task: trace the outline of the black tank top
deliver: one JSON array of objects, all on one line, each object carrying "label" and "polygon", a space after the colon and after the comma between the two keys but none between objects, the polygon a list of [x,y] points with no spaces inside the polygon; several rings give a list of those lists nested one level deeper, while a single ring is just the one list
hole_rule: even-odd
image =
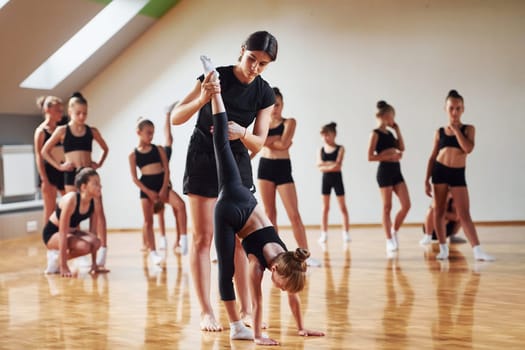
[{"label": "black tank top", "polygon": [[268,243],[276,243],[280,245],[286,252],[287,250],[286,246],[280,238],[273,226],[269,226],[258,230],[250,234],[241,241],[242,245],[247,255],[252,254],[256,257],[261,265],[265,268],[269,267],[264,257],[263,250],[264,246]]},{"label": "black tank top", "polygon": [[336,161],[337,159],[338,153],[341,146],[340,145],[336,145],[336,149],[332,152],[330,153],[326,153],[323,146],[321,149],[321,160],[324,161]]},{"label": "black tank top", "polygon": [[[239,81],[233,73],[234,66],[216,67],[220,75],[221,94],[225,105],[228,116],[228,120],[233,121],[244,127],[248,127],[254,121],[259,110],[267,108],[275,103],[275,95],[271,87],[261,76],[257,76],[251,83],[245,84]],[[213,123],[211,105],[210,101],[199,110],[197,119],[196,128],[190,141],[190,150],[198,152],[213,153],[213,145],[212,136],[210,129]],[[243,152],[243,153],[248,151],[240,139],[229,142],[234,153]],[[198,79],[202,82],[205,76],[201,75]]]},{"label": "black tank top", "polygon": [[136,165],[140,168],[141,168],[147,165],[157,163],[161,163],[161,160],[159,151],[157,146],[153,144],[151,144],[151,150],[146,153],[140,153],[136,147],[135,149]]},{"label": "black tank top", "polygon": [[397,140],[394,136],[388,129],[386,134],[385,133],[378,129],[374,129],[374,131],[378,136],[377,144],[376,145],[375,150],[378,155],[381,152],[386,149],[393,148],[397,148]]},{"label": "black tank top", "polygon": [[[439,150],[445,147],[448,147],[461,148],[455,135],[449,136],[445,134],[444,127],[439,128],[439,139],[438,148]],[[466,124],[465,124],[461,126],[460,130],[463,135],[465,135],[465,130],[467,126]]]},{"label": "black tank top", "polygon": [[89,126],[85,125],[85,131],[84,135],[78,137],[72,134],[69,124],[66,127],[66,133],[63,141],[64,151],[66,153],[73,151],[87,151],[92,152],[92,143],[93,137],[91,129]]},{"label": "black tank top", "polygon": [[[81,201],[79,192],[76,193],[77,200],[76,207],[74,212],[71,216],[69,226],[71,228],[77,227],[82,221],[90,217],[94,210],[94,203],[93,198],[90,202],[89,208],[87,212],[85,213],[80,213],[80,203]],[[61,211],[62,211],[58,205],[56,208],[56,215],[59,220],[61,213]]]},{"label": "black tank top", "polygon": [[268,132],[268,136],[271,136],[282,135],[284,130],[284,119],[277,127],[269,129]]}]

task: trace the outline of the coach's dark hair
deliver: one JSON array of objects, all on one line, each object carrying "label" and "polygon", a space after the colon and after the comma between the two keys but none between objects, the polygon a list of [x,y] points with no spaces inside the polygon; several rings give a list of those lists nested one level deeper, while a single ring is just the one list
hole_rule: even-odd
[{"label": "coach's dark hair", "polygon": [[380,117],[387,113],[391,112],[395,114],[395,110],[392,105],[388,104],[386,101],[382,100],[379,100],[376,105],[377,109],[376,116],[379,117]]},{"label": "coach's dark hair", "polygon": [[278,49],[278,44],[277,40],[273,35],[266,31],[258,31],[253,33],[247,38],[243,44],[244,48],[250,51],[263,51],[267,53],[272,61],[276,61]]},{"label": "coach's dark hair", "polygon": [[332,122],[323,126],[322,127],[320,133],[322,134],[326,134],[332,132],[335,134],[337,133],[336,128],[337,124],[334,122]]},{"label": "coach's dark hair", "polygon": [[451,99],[457,99],[462,101],[463,103],[464,101],[464,100],[462,96],[457,92],[458,91],[453,89],[449,91],[447,96],[446,99],[446,100]]},{"label": "coach's dark hair", "polygon": [[92,176],[98,176],[98,173],[93,168],[85,167],[86,168],[81,168],[77,173],[75,177],[75,188],[80,189],[82,185],[87,184],[87,183]]}]

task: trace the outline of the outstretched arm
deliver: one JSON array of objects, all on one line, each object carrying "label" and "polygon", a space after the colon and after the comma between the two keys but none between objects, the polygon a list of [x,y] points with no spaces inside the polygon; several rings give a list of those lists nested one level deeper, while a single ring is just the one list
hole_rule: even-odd
[{"label": "outstretched arm", "polygon": [[325,336],[324,332],[305,329],[303,323],[299,296],[295,293],[288,293],[288,300],[291,311],[296,321],[297,326],[298,330],[298,334],[302,336]]}]

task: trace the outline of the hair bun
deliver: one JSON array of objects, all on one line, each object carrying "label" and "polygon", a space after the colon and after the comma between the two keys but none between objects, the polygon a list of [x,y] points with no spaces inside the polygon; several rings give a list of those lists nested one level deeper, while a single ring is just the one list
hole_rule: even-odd
[{"label": "hair bun", "polygon": [[382,100],[379,100],[381,101],[378,101],[376,105],[378,109],[382,109],[386,107],[387,105],[388,107],[388,103],[386,101]]},{"label": "hair bun", "polygon": [[297,248],[294,253],[294,258],[300,262],[302,262],[306,260],[310,256],[310,252],[306,249],[302,248]]},{"label": "hair bun", "polygon": [[337,125],[337,123],[336,122],[332,122],[328,124],[330,126],[334,128],[335,129]]},{"label": "hair bun", "polygon": [[77,98],[84,99],[83,95],[79,92],[78,91],[74,92],[71,96],[71,98]]},{"label": "hair bun", "polygon": [[457,90],[453,89],[449,91],[448,96],[448,97],[452,97],[456,98],[460,96],[460,95]]}]

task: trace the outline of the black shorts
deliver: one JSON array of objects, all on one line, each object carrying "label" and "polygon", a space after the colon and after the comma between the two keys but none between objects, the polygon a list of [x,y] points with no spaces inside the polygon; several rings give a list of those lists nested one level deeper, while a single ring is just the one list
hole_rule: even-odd
[{"label": "black shorts", "polygon": [[272,182],[277,186],[288,183],[293,183],[294,181],[292,175],[292,168],[290,159],[278,159],[260,158],[258,169],[258,179],[265,180]]},{"label": "black shorts", "polygon": [[322,178],[322,195],[330,195],[332,187],[334,188],[336,196],[341,196],[345,194],[344,186],[342,178],[342,172],[324,172]]},{"label": "black shorts", "polygon": [[432,184],[447,184],[451,187],[466,187],[465,168],[454,168],[446,166],[436,161],[433,168],[432,173]]},{"label": "black shorts", "polygon": [[[64,173],[61,171],[57,169],[50,164],[46,162],[44,165],[45,171],[49,182],[59,190],[64,190]],[[40,178],[39,186],[41,186],[41,180]]]},{"label": "black shorts", "polygon": [[76,167],[75,169],[68,171],[63,172],[64,176],[64,184],[68,186],[74,186],[75,184],[75,179],[77,172],[78,169]]},{"label": "black shorts", "polygon": [[400,162],[380,162],[379,166],[378,166],[376,178],[378,183],[379,187],[389,187],[394,186],[405,181],[401,173]]},{"label": "black shorts", "polygon": [[[141,183],[142,183],[149,189],[158,193],[161,189],[163,184],[164,178],[164,173],[158,173],[160,174],[148,175],[142,175],[140,179],[139,179]],[[141,189],[140,194],[140,198],[149,198],[146,193],[144,193]]]},{"label": "black shorts", "polygon": [[42,236],[44,244],[47,245],[48,242],[53,235],[59,231],[59,227],[50,221],[48,221],[43,230],[43,232]]},{"label": "black shorts", "polygon": [[[213,147],[208,151],[203,152],[198,141],[200,130],[196,129],[191,138],[186,159],[186,165],[183,180],[183,194],[192,194],[210,198],[217,198],[219,189],[217,174],[216,163]],[[251,160],[245,147],[241,150],[233,150],[233,155],[238,166],[243,185],[252,192],[255,192],[252,173]]]}]

